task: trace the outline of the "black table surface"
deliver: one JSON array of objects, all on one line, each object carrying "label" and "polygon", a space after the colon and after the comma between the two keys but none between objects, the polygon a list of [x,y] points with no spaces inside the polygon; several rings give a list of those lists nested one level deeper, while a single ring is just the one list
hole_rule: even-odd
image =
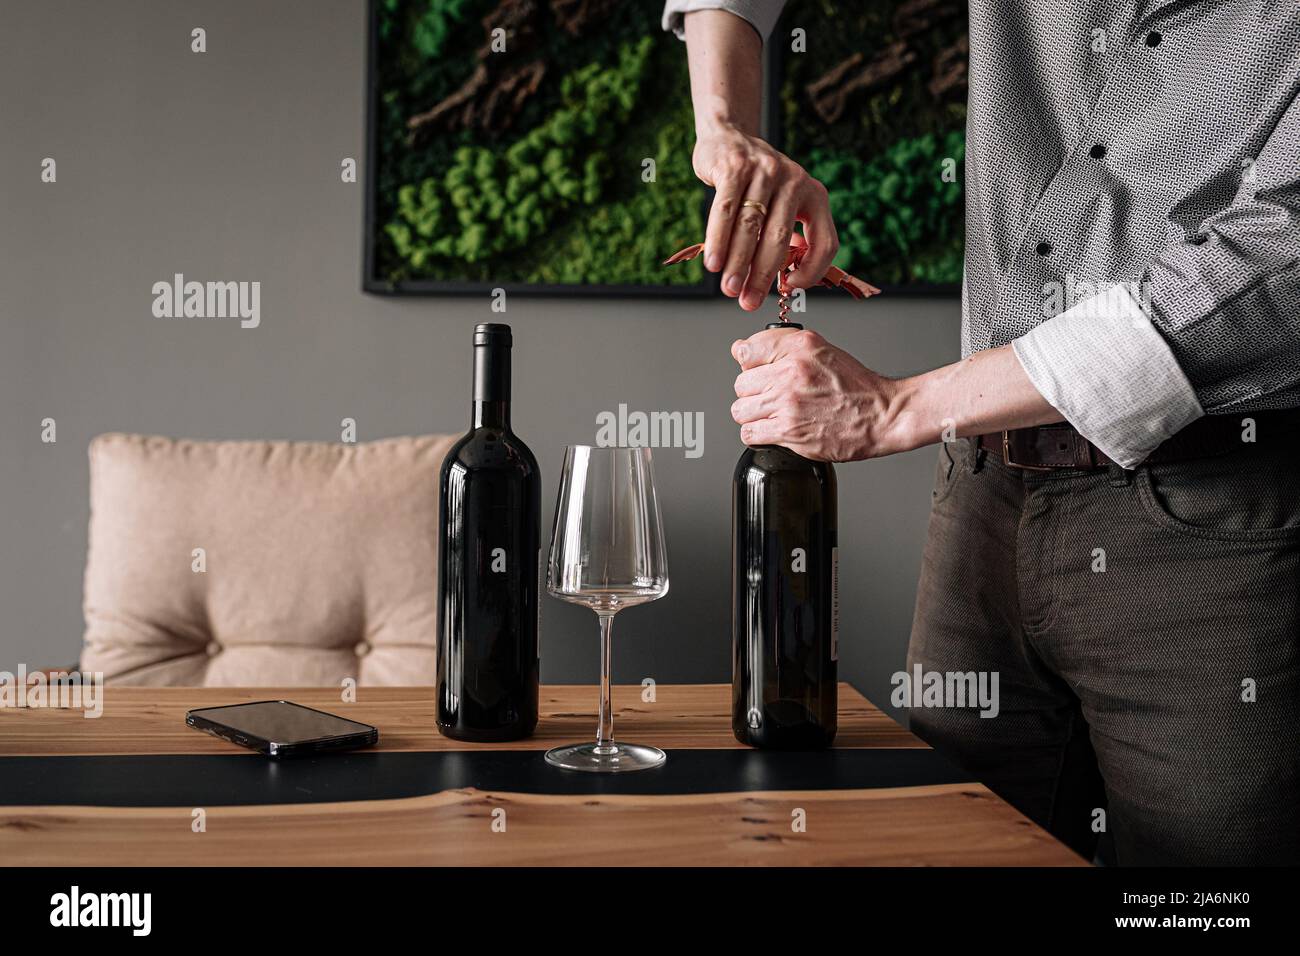
[{"label": "black table surface", "polygon": [[611,774],[565,771],[548,765],[538,750],[481,750],[422,752],[350,752],[276,761],[256,754],[40,756],[0,757],[0,806],[223,806],[354,801],[411,797],[455,789],[566,795],[643,794],[667,795],[726,792],[894,788],[971,782],[972,777],[929,749],[835,749],[816,752],[774,752],[728,749],[669,749],[666,764],[653,770]]}]

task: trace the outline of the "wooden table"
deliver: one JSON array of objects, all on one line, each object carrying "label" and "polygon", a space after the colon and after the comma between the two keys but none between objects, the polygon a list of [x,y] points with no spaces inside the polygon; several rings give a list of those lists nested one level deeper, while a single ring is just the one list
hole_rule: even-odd
[{"label": "wooden table", "polygon": [[[411,865],[434,864],[652,865],[811,864],[900,865],[1081,865],[1085,862],[980,784],[970,780],[843,683],[836,749],[820,754],[773,754],[742,748],[730,734],[730,689],[723,685],[659,686],[654,702],[644,702],[639,685],[614,689],[616,737],[661,746],[670,754],[664,769],[614,777],[562,772],[544,765],[539,750],[590,737],[594,728],[595,689],[584,686],[544,686],[538,734],[526,741],[472,746],[437,735],[431,688],[360,688],[357,702],[344,704],[334,689],[107,688],[100,719],[60,709],[0,710],[0,858],[10,865]],[[378,726],[381,744],[370,751],[277,763],[187,728],[183,713],[194,707],[282,697]],[[952,782],[912,783],[918,777]]]}]

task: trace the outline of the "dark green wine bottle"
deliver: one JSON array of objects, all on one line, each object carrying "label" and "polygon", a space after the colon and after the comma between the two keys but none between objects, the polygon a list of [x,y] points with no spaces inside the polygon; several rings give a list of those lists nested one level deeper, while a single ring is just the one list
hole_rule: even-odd
[{"label": "dark green wine bottle", "polygon": [[[732,620],[733,642],[733,731],[738,741],[761,749],[821,749],[831,744],[837,730],[838,592],[837,493],[833,465],[807,459],[781,446],[746,447],[736,467],[733,480]],[[767,328],[803,328],[796,323],[772,323]]]}]

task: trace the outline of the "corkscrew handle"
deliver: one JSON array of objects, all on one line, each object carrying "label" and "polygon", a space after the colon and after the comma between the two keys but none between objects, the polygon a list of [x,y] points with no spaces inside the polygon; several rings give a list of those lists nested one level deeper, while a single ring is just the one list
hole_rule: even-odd
[{"label": "corkscrew handle", "polygon": [[[807,250],[807,245],[795,244],[793,236],[785,262],[778,274],[777,282],[779,301],[779,317],[781,322],[785,322],[790,310],[789,300],[792,292],[787,280],[791,272],[799,266]],[[819,284],[824,286],[843,289],[857,299],[864,299],[880,293],[880,289],[831,265]],[[667,258],[663,264],[667,265],[694,259],[702,253],[705,244],[696,243],[681,250]]]}]

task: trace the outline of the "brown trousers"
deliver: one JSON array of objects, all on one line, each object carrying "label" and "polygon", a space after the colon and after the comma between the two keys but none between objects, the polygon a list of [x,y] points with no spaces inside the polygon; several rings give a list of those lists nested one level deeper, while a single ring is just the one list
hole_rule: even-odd
[{"label": "brown trousers", "polygon": [[1119,865],[1300,863],[1300,465],[1289,436],[1264,435],[1229,455],[1120,471],[1026,472],[974,452],[968,440],[942,447],[908,660],[908,670],[999,673],[998,715],[986,719],[976,707],[912,707],[911,727],[1036,821],[1090,859],[1101,831],[1110,832]]}]

